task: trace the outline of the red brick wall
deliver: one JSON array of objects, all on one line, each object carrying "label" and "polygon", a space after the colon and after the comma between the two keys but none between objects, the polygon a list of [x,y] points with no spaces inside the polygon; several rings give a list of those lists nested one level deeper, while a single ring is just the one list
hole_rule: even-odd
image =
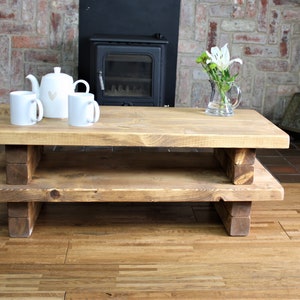
[{"label": "red brick wall", "polygon": [[244,63],[240,70],[238,81],[243,93],[242,107],[253,108],[259,111],[276,123],[280,120],[287,104],[293,94],[300,91],[300,0],[238,0],[228,1],[206,0],[182,0],[182,5],[180,31],[176,103],[181,106],[195,106],[204,107],[208,101],[210,89],[207,79],[200,66],[195,65],[195,57],[204,50],[209,49],[213,46],[222,46],[227,42],[233,56],[242,58]]},{"label": "red brick wall", "polygon": [[[230,1],[208,0],[182,0],[181,13],[176,98],[176,106],[194,106],[205,107],[209,97],[210,89],[206,76],[195,62],[196,57],[203,51],[215,45],[222,46],[227,42],[233,56],[243,58],[244,65],[239,69],[240,73],[238,80],[243,92],[242,106],[256,109],[275,122],[279,121],[286,105],[294,93],[300,91],[300,17],[300,0],[234,0]],[[54,66],[61,66],[63,71],[77,78],[78,11],[78,0],[0,0],[0,102],[7,101],[10,90],[30,88],[30,84],[25,78],[27,74],[32,73],[40,79],[42,75],[52,72]]]},{"label": "red brick wall", "polygon": [[77,67],[78,21],[78,0],[0,0],[0,102],[7,101],[10,90],[25,89],[30,89],[31,85],[25,78],[27,74],[31,73],[35,75],[40,79],[42,75],[53,71],[53,66],[61,66],[64,72],[76,77]]}]

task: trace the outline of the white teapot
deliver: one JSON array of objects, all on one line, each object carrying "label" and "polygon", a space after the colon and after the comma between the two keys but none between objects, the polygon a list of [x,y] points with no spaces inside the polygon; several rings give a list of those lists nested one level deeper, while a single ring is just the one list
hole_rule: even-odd
[{"label": "white teapot", "polygon": [[77,84],[82,82],[86,87],[86,93],[88,93],[90,89],[88,82],[84,80],[78,80],[73,83],[73,78],[69,75],[61,73],[61,67],[55,67],[54,72],[43,76],[41,82],[40,86],[35,76],[29,74],[26,78],[30,80],[32,85],[32,90],[42,102],[44,110],[44,117],[53,118],[68,118],[68,95],[74,92]]}]

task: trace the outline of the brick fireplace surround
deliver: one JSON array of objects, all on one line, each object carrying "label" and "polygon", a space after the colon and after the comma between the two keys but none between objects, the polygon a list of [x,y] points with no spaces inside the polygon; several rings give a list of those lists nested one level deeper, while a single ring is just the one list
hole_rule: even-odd
[{"label": "brick fireplace surround", "polygon": [[[244,64],[239,70],[240,74],[238,81],[243,92],[242,107],[252,108],[262,113],[276,124],[281,118],[284,110],[293,93],[300,91],[300,0],[234,0],[230,1],[208,0],[182,0],[179,35],[176,94],[176,106],[204,107],[207,103],[210,91],[206,76],[195,62],[196,57],[204,50],[216,45],[221,46],[228,42],[232,56],[242,58]],[[77,79],[78,40],[78,0],[0,0],[0,102],[7,102],[10,91],[18,89],[29,89],[30,85],[25,78],[27,74],[31,73],[39,77],[52,71],[54,66],[61,66],[63,71]]]}]

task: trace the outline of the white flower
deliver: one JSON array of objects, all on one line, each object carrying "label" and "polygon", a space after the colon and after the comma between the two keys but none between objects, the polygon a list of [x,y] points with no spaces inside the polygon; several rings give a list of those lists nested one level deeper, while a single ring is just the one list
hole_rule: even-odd
[{"label": "white flower", "polygon": [[242,60],[238,58],[230,60],[230,56],[227,44],[225,44],[221,49],[217,47],[213,47],[211,48],[211,52],[210,54],[207,50],[206,53],[210,59],[207,60],[207,64],[211,63],[215,63],[220,71],[223,71],[227,69],[232,63],[236,62],[242,64]]}]

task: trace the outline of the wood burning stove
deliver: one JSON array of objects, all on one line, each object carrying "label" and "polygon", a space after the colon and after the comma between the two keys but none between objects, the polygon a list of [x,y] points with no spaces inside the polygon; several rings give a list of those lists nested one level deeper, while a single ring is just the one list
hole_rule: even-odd
[{"label": "wood burning stove", "polygon": [[161,106],[165,105],[164,101],[165,95],[166,54],[166,49],[168,42],[160,33],[153,36],[103,35],[97,35],[90,38],[90,84],[97,100],[101,105],[127,105],[150,106]]},{"label": "wood burning stove", "polygon": [[[162,105],[175,106],[176,73],[178,46],[178,39],[180,8],[180,0],[102,0],[79,0],[79,42],[78,65],[78,77],[89,82],[91,86],[91,90],[101,103],[107,103],[113,105]],[[100,58],[95,59],[90,68],[91,52],[98,54]],[[139,79],[139,84],[132,84],[127,76]],[[104,90],[101,90],[99,76],[102,77]],[[124,81],[126,78],[126,83],[115,83],[118,78]],[[154,33],[161,33],[165,38]],[[116,67],[121,68],[116,74]],[[137,52],[132,52],[134,46]],[[123,53],[119,52],[123,46]],[[97,64],[102,64],[100,69]],[[112,51],[117,51],[114,55]],[[123,63],[124,59],[128,61]],[[161,73],[157,74],[159,69]],[[119,50],[111,50],[119,48]],[[150,74],[152,75],[149,81]]]}]

